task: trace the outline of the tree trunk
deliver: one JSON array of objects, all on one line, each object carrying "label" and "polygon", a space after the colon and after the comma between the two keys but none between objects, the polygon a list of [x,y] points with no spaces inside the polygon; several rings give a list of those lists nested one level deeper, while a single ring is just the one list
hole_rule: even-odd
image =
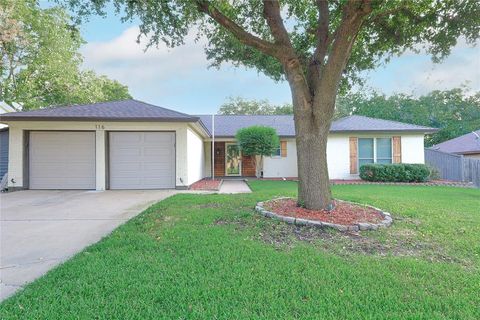
[{"label": "tree trunk", "polygon": [[333,208],[328,171],[326,150],[328,135],[328,130],[319,129],[301,120],[295,120],[302,129],[296,136],[298,173],[299,180],[298,189],[298,200],[299,204],[309,209],[317,210],[324,209],[330,210]]},{"label": "tree trunk", "polygon": [[[318,99],[322,105],[318,105],[314,106],[314,99],[307,85],[301,68],[296,61],[291,61],[286,67],[287,79],[291,88],[296,135],[298,176],[299,180],[298,187],[298,203],[308,209],[318,210],[323,209],[329,210],[333,209],[333,204],[329,180],[326,151],[328,135],[334,108],[336,89],[333,96],[330,94],[323,99]],[[320,114],[318,110],[326,110]]]}]

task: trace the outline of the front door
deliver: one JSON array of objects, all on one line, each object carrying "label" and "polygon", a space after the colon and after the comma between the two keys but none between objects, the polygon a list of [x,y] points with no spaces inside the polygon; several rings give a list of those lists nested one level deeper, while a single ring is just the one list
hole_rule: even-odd
[{"label": "front door", "polygon": [[241,155],[239,147],[237,144],[228,144],[227,142],[226,147],[226,155],[225,159],[226,163],[225,168],[226,172],[226,176],[240,176],[241,174]]}]

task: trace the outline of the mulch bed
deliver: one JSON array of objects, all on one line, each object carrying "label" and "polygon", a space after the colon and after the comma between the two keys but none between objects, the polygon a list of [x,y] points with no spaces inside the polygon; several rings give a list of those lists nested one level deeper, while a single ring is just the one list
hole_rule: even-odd
[{"label": "mulch bed", "polygon": [[214,179],[216,180],[208,179],[203,179],[201,180],[196,182],[190,186],[190,190],[219,190],[222,180]]},{"label": "mulch bed", "polygon": [[264,203],[264,208],[279,215],[331,223],[345,225],[351,225],[359,223],[371,223],[376,224],[381,222],[384,218],[380,212],[373,208],[353,204],[341,201],[335,201],[335,207],[333,211],[319,210],[311,210],[300,207],[298,207],[295,199],[286,198],[284,199],[278,199],[269,201]]}]

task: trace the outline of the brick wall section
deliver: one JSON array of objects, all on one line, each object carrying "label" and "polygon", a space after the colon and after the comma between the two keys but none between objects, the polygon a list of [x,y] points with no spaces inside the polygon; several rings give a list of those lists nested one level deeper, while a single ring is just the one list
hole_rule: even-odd
[{"label": "brick wall section", "polygon": [[242,156],[242,176],[250,177],[254,177],[255,175],[255,164],[252,157],[250,156]]},{"label": "brick wall section", "polygon": [[215,158],[214,161],[214,170],[215,176],[225,176],[225,142],[215,142],[214,147]]}]

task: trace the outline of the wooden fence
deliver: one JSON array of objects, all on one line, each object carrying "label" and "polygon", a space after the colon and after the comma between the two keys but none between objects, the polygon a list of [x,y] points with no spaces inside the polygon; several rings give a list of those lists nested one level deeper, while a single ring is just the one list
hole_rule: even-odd
[{"label": "wooden fence", "polygon": [[473,182],[476,186],[480,187],[480,160],[478,159],[467,158],[461,155],[450,154],[435,150],[429,149],[425,149],[425,163],[430,166],[436,168],[439,172],[441,178],[447,180],[467,182]]}]

